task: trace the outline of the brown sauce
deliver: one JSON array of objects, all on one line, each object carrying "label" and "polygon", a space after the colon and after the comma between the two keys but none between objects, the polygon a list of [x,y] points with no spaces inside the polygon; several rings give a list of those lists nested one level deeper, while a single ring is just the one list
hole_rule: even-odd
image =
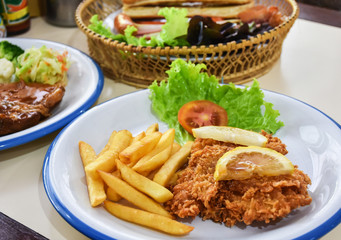
[{"label": "brown sauce", "polygon": [[28,84],[22,81],[19,82],[6,84],[0,84],[0,135],[3,135],[19,131],[37,124],[42,119],[49,116],[52,109],[61,101],[65,91],[63,87],[52,85],[33,83]]}]

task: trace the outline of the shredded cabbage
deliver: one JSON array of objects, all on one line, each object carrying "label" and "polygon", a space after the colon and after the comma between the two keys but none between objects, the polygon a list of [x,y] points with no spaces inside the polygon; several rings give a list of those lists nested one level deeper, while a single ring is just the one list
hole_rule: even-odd
[{"label": "shredded cabbage", "polygon": [[59,83],[64,86],[67,84],[67,71],[70,66],[70,62],[68,58],[67,50],[61,53],[45,46],[40,47],[42,48],[37,48],[33,47],[25,50],[23,54],[18,57],[18,65],[15,74],[17,78],[26,82],[34,82],[53,85],[54,84]]}]

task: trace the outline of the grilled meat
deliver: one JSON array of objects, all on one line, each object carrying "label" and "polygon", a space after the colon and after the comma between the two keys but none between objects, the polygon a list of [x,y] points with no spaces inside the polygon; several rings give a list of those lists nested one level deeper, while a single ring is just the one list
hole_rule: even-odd
[{"label": "grilled meat", "polygon": [[63,98],[65,91],[64,87],[56,85],[51,85],[35,83],[26,83],[20,80],[20,82],[5,84],[0,84],[0,136],[16,132],[33,126],[39,123],[43,119],[49,116],[51,111]]}]

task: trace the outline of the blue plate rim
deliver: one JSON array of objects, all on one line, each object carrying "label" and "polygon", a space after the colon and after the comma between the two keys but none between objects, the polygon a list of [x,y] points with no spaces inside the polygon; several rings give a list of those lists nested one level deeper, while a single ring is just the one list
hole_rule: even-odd
[{"label": "blue plate rim", "polygon": [[[47,43],[51,43],[62,46],[66,46],[78,52],[79,52],[87,58],[93,63],[96,68],[98,75],[98,80],[97,85],[94,91],[88,99],[80,107],[76,109],[66,117],[54,123],[43,128],[37,129],[36,131],[28,133],[23,136],[19,136],[15,138],[2,141],[0,140],[0,151],[14,147],[16,147],[32,141],[47,135],[63,127],[71,121],[83,113],[91,107],[96,101],[100,95],[103,89],[104,83],[104,76],[102,71],[98,64],[88,55],[82,51],[78,49],[68,45],[52,41],[39,39],[29,38],[14,38],[20,40],[34,40]],[[10,38],[5,38],[2,40],[7,40]]]},{"label": "blue plate rim", "polygon": [[[83,221],[77,217],[71,212],[67,208],[56,195],[50,183],[49,176],[49,170],[50,156],[52,152],[54,147],[57,143],[59,139],[63,134],[78,118],[72,120],[60,133],[59,133],[50,146],[45,156],[43,165],[42,174],[43,182],[45,191],[51,203],[58,213],[72,226],[77,230],[86,236],[92,239],[109,240],[116,240],[116,238],[111,237],[96,230],[92,228]],[[341,223],[341,206],[338,211],[327,220],[314,229],[299,236],[293,239],[298,240],[314,240],[320,238],[329,232]],[[319,112],[326,117],[333,123],[341,130],[341,125],[329,116],[320,110],[305,102],[293,97],[270,90],[262,89],[263,92],[268,92],[282,96],[283,96],[301,103]],[[119,96],[106,101],[92,108],[90,111],[99,107],[104,104],[129,95],[145,91],[149,91],[148,89],[144,89]]]}]

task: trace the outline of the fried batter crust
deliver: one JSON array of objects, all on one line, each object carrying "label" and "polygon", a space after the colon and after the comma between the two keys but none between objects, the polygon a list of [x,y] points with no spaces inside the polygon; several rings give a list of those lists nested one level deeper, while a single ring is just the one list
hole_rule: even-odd
[{"label": "fried batter crust", "polygon": [[[172,189],[174,196],[172,200],[166,202],[165,206],[172,213],[180,218],[201,216],[204,220],[211,219],[216,222],[221,222],[228,226],[232,226],[239,222],[244,222],[247,226],[255,221],[261,221],[267,223],[273,220],[284,217],[290,213],[293,209],[310,204],[312,200],[307,191],[307,185],[311,183],[310,178],[296,167],[292,175],[285,175],[273,177],[265,177],[255,176],[252,178],[244,180],[214,181],[213,175],[217,161],[223,154],[238,146],[234,144],[221,142],[209,139],[196,139],[194,143],[188,165],[181,175],[176,184]],[[285,154],[287,153],[286,147],[279,139],[262,132],[268,139],[267,147],[271,148]]]}]

